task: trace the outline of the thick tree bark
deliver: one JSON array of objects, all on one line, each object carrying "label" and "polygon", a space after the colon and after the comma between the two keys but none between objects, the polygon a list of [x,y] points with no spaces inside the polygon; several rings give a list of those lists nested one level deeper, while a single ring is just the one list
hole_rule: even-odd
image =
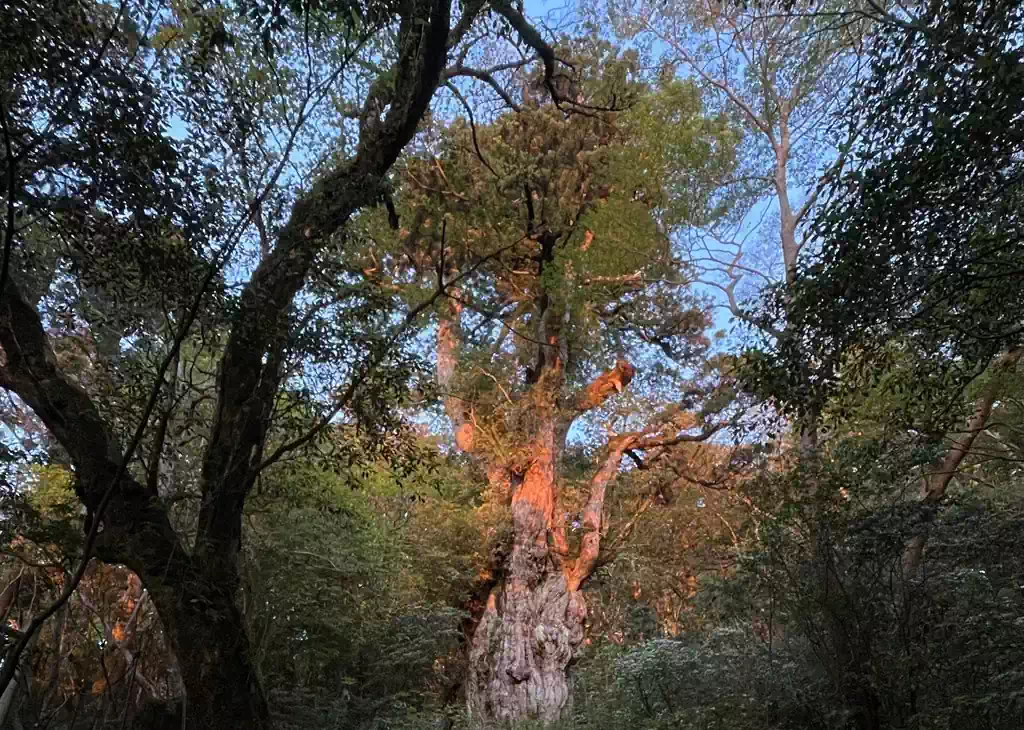
[{"label": "thick tree bark", "polygon": [[[604,532],[603,513],[608,490],[616,476],[622,456],[630,448],[644,449],[709,438],[718,426],[698,436],[681,434],[691,425],[665,424],[662,434],[651,431],[622,435],[612,439],[604,463],[591,480],[588,500],[582,514],[583,537],[578,555],[570,557],[567,526],[559,514],[558,469],[566,435],[578,415],[599,407],[628,386],[636,371],[624,359],[571,397],[564,397],[565,366],[569,358],[567,342],[561,335],[567,316],[558,301],[541,284],[534,294],[536,359],[524,380],[529,389],[518,405],[530,426],[522,435],[526,463],[488,465],[487,474],[492,486],[507,483],[511,490],[512,546],[503,566],[488,571],[493,583],[479,620],[469,622],[467,704],[472,721],[479,726],[507,726],[522,720],[538,720],[546,725],[560,720],[571,702],[571,687],[567,669],[583,639],[586,606],[581,587],[597,566]],[[438,380],[450,383],[456,367],[457,332],[450,312],[443,312],[438,333]],[[554,260],[555,233],[532,231],[532,217],[529,238],[539,244],[537,280],[543,282],[544,267]],[[474,422],[464,423],[456,409],[448,409],[455,430],[469,429],[455,443],[466,452],[472,449]]]},{"label": "thick tree bark", "polygon": [[[604,529],[603,509],[623,456],[628,449],[650,449],[709,438],[720,426],[709,427],[699,434],[644,432],[624,434],[611,439],[602,464],[590,480],[588,499],[582,513],[583,536],[578,554],[570,557],[565,522],[559,518],[557,473],[560,454],[572,415],[560,417],[556,407],[537,408],[538,427],[530,447],[531,461],[511,500],[514,541],[510,555],[488,597],[483,613],[470,640],[467,704],[474,723],[505,725],[530,718],[548,724],[560,719],[571,704],[571,686],[567,669],[584,637],[586,605],[581,588],[597,566]],[[577,409],[582,404],[598,405],[612,393],[620,392],[634,372],[628,363],[621,361],[584,390],[574,402]]]},{"label": "thick tree bark", "polygon": [[[467,702],[472,721],[483,726],[492,723],[504,725],[529,718],[551,723],[557,721],[570,703],[571,695],[567,668],[583,638],[586,610],[582,592],[569,589],[566,576],[558,570],[515,570],[502,585],[491,593],[485,612],[474,633],[469,653],[469,677],[467,687]],[[520,550],[520,561],[537,563],[539,557],[532,551]]]},{"label": "thick tree bark", "polygon": [[511,499],[514,540],[502,581],[490,593],[485,610],[470,642],[467,704],[474,722],[506,724],[531,717],[547,723],[557,721],[571,696],[566,669],[583,637],[583,623],[586,612],[581,592],[571,587],[565,567],[565,534],[554,527],[556,499],[556,470],[561,447],[555,413],[545,413],[532,446],[533,459]]},{"label": "thick tree bark", "polygon": [[546,421],[531,449],[534,458],[511,502],[515,541],[501,581],[494,586],[470,644],[467,702],[474,723],[502,725],[532,718],[547,724],[557,721],[571,704],[571,688],[567,669],[584,636],[586,605],[581,588],[597,566],[605,527],[603,519],[604,507],[624,453],[630,449],[652,449],[676,443],[708,439],[719,427],[712,427],[697,435],[674,435],[631,433],[612,438],[602,464],[590,481],[588,500],[582,512],[583,535],[578,554],[570,558],[564,525],[557,516],[557,463],[564,431],[553,418]]}]

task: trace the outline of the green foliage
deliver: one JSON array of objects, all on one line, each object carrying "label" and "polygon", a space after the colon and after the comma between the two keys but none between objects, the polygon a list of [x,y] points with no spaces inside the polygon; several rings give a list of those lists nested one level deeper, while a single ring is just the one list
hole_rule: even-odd
[{"label": "green foliage", "polygon": [[[941,728],[1017,728],[1024,713],[1017,684],[1023,652],[1018,627],[1024,617],[1017,527],[1024,504],[1017,495],[987,496],[969,486],[960,490],[930,529],[928,566],[922,580],[902,586],[897,573],[906,538],[918,529],[913,513],[893,498],[893,491],[917,457],[904,446],[856,437],[833,451],[810,472],[806,468],[764,476],[744,489],[756,503],[773,509],[759,512],[758,539],[745,545],[733,572],[701,581],[702,589],[693,602],[703,621],[674,638],[657,638],[634,644],[604,645],[582,657],[577,677],[576,724],[598,728],[834,728],[864,727],[864,687],[874,695],[876,727]],[[820,491],[810,496],[800,482],[813,479]]]},{"label": "green foliage", "polygon": [[816,217],[815,232],[823,244],[818,259],[810,266],[795,298],[795,323],[823,359],[852,344],[872,349],[897,337],[916,359],[910,362],[925,380],[940,366],[966,382],[1002,350],[1020,341],[1022,311],[1015,281],[1021,266],[1021,140],[1018,128],[1024,94],[1023,55],[1017,36],[1024,14],[1019,2],[991,3],[957,0],[918,5],[906,22],[883,22],[871,47],[871,73],[859,85],[845,123],[865,129],[853,151],[856,163],[832,182],[831,197]]},{"label": "green foliage", "polygon": [[[735,395],[726,388],[700,406],[698,383],[738,372],[765,405],[817,429],[818,447],[794,456],[785,434],[766,443],[687,445],[624,468],[605,503],[601,565],[587,583],[587,648],[575,667],[575,703],[564,724],[591,728],[1013,730],[1024,725],[1024,554],[1020,532],[1024,511],[1024,375],[985,372],[993,356],[1021,342],[1023,49],[1021,3],[935,0],[879,26],[868,47],[872,72],[853,88],[832,61],[852,47],[829,15],[755,18],[766,38],[800,37],[797,50],[729,69],[742,101],[765,100],[770,76],[785,100],[755,110],[773,126],[786,103],[815,140],[827,127],[799,115],[853,95],[844,123],[866,130],[813,227],[821,249],[795,285],[762,302],[761,323],[782,335],[773,349],[711,357],[708,308],[674,234],[732,219],[751,189],[721,184],[737,172],[762,172],[763,153],[710,92],[665,65],[654,81],[645,54],[589,36],[559,41],[555,105],[537,70],[517,72],[517,111],[432,121],[394,174],[397,235],[382,211],[361,213],[321,249],[285,315],[287,345],[259,383],[275,394],[260,417],[245,524],[240,600],[257,670],[283,728],[471,728],[461,711],[466,621],[513,540],[506,494],[486,488],[480,464],[411,433],[437,400],[419,332],[398,333],[396,323],[445,283],[452,285],[427,314],[459,326],[458,374],[445,387],[477,422],[475,456],[515,467],[528,463],[541,332],[561,328],[567,397],[620,356],[642,363],[635,383],[600,428],[636,423],[669,398],[661,424],[725,409]],[[241,301],[236,284],[267,256],[302,188],[346,158],[357,137],[350,100],[395,84],[379,67],[396,51],[395,2],[295,1],[162,9],[35,1],[12,3],[0,28],[0,91],[5,137],[19,160],[0,187],[18,224],[12,271],[44,321],[59,371],[94,402],[116,445],[134,430],[175,332],[201,287],[207,295],[169,368],[149,427],[128,469],[189,544],[202,505],[206,438],[223,426],[217,368]],[[40,702],[99,693],[85,713],[94,726],[109,718],[108,696],[130,705],[136,685],[107,686],[112,669],[139,668],[147,700],[180,697],[179,677],[149,597],[124,567],[93,565],[79,595],[41,637],[33,663],[50,683]],[[81,545],[80,481],[22,401],[3,404],[2,589],[14,584],[8,617],[22,622],[59,593]],[[727,8],[614,3],[624,34],[658,22],[673,48],[710,58],[709,38],[738,37]],[[981,391],[992,386],[1000,397],[942,501],[921,507],[918,490]],[[583,537],[577,524],[598,452],[588,434],[560,463],[559,509],[574,551]],[[819,151],[809,144],[794,153],[794,180],[818,180]],[[900,572],[910,539],[928,537],[920,577]],[[318,113],[303,94],[314,86],[332,98]],[[259,223],[236,237],[230,221],[256,213]],[[279,185],[263,197],[259,182],[288,167]],[[338,74],[372,36],[355,72]],[[336,413],[340,385],[353,395]],[[145,655],[135,632],[160,651]],[[70,706],[54,722],[77,723]]]},{"label": "green foliage", "polygon": [[[510,315],[509,325],[530,328],[530,310],[522,308],[523,298],[548,291],[563,299],[557,306],[571,310],[570,351],[588,352],[591,360],[645,341],[683,350],[681,338],[692,336],[692,303],[680,289],[690,281],[685,267],[672,260],[663,227],[703,220],[721,214],[712,199],[717,183],[733,166],[736,132],[724,119],[706,114],[698,90],[691,84],[668,82],[665,88],[640,95],[626,111],[566,115],[552,104],[530,103],[517,113],[504,114],[489,126],[473,128],[462,120],[440,132],[434,157],[408,159],[401,194],[402,220],[410,222],[391,254],[416,251],[412,258],[420,284],[430,291],[437,285],[434,269],[442,264],[453,272],[488,256],[458,287],[472,292],[474,312]],[[581,91],[603,99],[605,85],[615,86],[636,75],[635,61],[611,55],[598,70],[581,62]],[[545,236],[558,241],[553,259],[539,275],[532,263]],[[620,322],[612,324],[603,311],[623,301],[626,291],[631,301],[617,310]],[[475,330],[484,342],[500,334],[488,327]],[[640,286],[625,278],[639,273],[648,284]],[[441,237],[447,250],[441,262]],[[640,85],[632,81],[633,95]]]},{"label": "green foliage", "polygon": [[72,474],[64,467],[32,465],[23,470],[19,477],[20,489],[0,491],[0,533],[13,542],[0,548],[22,557],[32,563],[39,559],[60,564],[74,554],[81,542],[81,511],[80,504],[72,486]]},{"label": "green foliage", "polygon": [[71,485],[72,476],[67,470],[57,467],[33,467],[31,471],[27,501],[43,518],[53,520],[70,520],[79,513],[79,505]]},{"label": "green foliage", "polygon": [[587,659],[578,685],[583,696],[578,722],[588,727],[610,730],[625,727],[659,730],[670,728],[726,728],[730,730],[811,727],[829,727],[826,707],[815,708],[820,690],[808,667],[779,652],[772,653],[743,625],[725,626],[702,633],[687,634],[675,639],[656,639],[632,648],[615,647]]},{"label": "green foliage", "polygon": [[682,225],[707,225],[730,213],[731,198],[722,196],[721,182],[737,167],[741,130],[724,115],[710,113],[706,93],[693,83],[666,78],[628,110],[623,122],[625,137],[634,141],[629,152],[622,155],[620,169],[629,169],[640,174],[640,189],[655,188],[649,192],[656,199],[662,224],[671,227]]},{"label": "green foliage", "polygon": [[341,726],[375,728],[383,718],[428,711],[435,697],[447,691],[462,667],[456,653],[463,614],[454,608],[482,563],[483,536],[472,522],[474,505],[457,491],[444,496],[436,486],[454,487],[463,478],[457,469],[423,470],[399,479],[387,468],[374,469],[358,483],[312,468],[298,466],[274,471],[252,508],[247,575],[247,616],[258,651],[260,669],[274,690],[275,702],[285,727]]}]

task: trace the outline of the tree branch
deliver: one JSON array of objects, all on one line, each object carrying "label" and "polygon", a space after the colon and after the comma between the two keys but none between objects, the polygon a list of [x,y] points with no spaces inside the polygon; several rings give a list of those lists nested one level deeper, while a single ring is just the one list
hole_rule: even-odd
[{"label": "tree branch", "polygon": [[567,578],[570,590],[578,590],[583,581],[590,575],[596,565],[600,550],[602,530],[603,509],[609,486],[617,473],[622,456],[632,447],[639,437],[639,434],[629,434],[612,440],[608,448],[608,452],[600,468],[591,480],[588,500],[583,511],[583,525],[584,533],[579,554],[568,573]]},{"label": "tree branch", "polygon": [[6,185],[7,189],[6,210],[4,229],[4,238],[2,244],[2,262],[0,262],[0,298],[2,298],[9,271],[10,258],[13,250],[15,230],[15,203],[17,168],[13,148],[12,135],[8,113],[2,94],[0,94],[0,132],[2,132],[6,164]]},{"label": "tree branch", "polygon": [[[922,478],[920,501],[922,505],[930,506],[935,505],[945,496],[948,486],[965,457],[969,454],[978,434],[985,430],[1002,382],[1001,376],[1014,370],[1024,354],[1024,346],[1017,345],[999,356],[992,364],[992,377],[984,386],[975,403],[974,411],[968,420],[964,431],[954,436],[952,444],[935,466]],[[923,531],[912,538],[905,548],[902,560],[902,572],[904,579],[914,578],[919,570],[927,537]]]},{"label": "tree branch", "polygon": [[554,98],[558,98],[552,86],[552,80],[555,70],[556,58],[553,48],[547,43],[536,29],[529,23],[521,12],[512,6],[508,0],[491,0],[491,7],[506,19],[522,40],[536,52],[544,64],[545,70],[545,82]]},{"label": "tree branch", "polygon": [[[95,406],[87,394],[60,373],[36,309],[26,301],[13,281],[8,282],[0,299],[0,341],[6,360],[5,370],[9,387],[30,407],[68,451],[76,468],[76,490],[92,516],[81,561],[56,600],[33,618],[9,654],[0,675],[0,696],[7,689],[17,670],[19,659],[40,627],[70,599],[84,575],[104,524],[104,545],[119,560],[141,575],[163,575],[179,582],[188,568],[185,552],[155,494],[126,474],[127,464],[138,445],[160,393],[159,385],[153,388],[139,424],[124,456],[119,454]],[[159,384],[187,329],[184,321],[171,351],[160,367]]]},{"label": "tree branch", "polygon": [[[395,80],[393,89],[376,88],[367,99],[361,125],[363,129],[355,157],[321,179],[309,194],[298,201],[273,250],[260,264],[241,293],[239,315],[231,331],[218,374],[218,401],[202,471],[203,504],[199,516],[197,551],[227,575],[241,538],[241,516],[244,500],[255,479],[260,462],[258,456],[265,434],[266,418],[277,390],[267,386],[277,378],[271,367],[275,354],[287,337],[287,314],[316,256],[327,244],[330,238],[357,210],[383,201],[387,190],[387,173],[413,135],[441,79],[447,52],[450,4],[442,0],[416,0],[409,5],[401,19],[398,37],[399,56],[388,75]],[[385,118],[378,118],[385,101],[388,108]]]},{"label": "tree branch", "polygon": [[538,57],[532,57],[513,62],[499,65],[484,69],[477,69],[464,66],[461,62],[445,70],[444,79],[449,80],[456,77],[463,76],[477,79],[486,83],[499,95],[506,105],[514,111],[519,112],[521,108],[511,97],[505,89],[501,87],[494,75],[502,71],[521,68],[536,59]]},{"label": "tree branch", "polygon": [[631,381],[635,373],[635,368],[625,360],[618,360],[613,368],[605,372],[586,387],[575,399],[573,409],[577,412],[584,412],[601,406],[608,398],[617,393],[622,393]]}]

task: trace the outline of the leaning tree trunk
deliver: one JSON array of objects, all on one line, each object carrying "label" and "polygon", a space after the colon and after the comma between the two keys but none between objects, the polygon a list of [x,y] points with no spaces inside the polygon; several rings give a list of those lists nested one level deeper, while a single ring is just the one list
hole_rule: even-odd
[{"label": "leaning tree trunk", "polygon": [[532,462],[512,498],[512,516],[515,539],[501,580],[492,590],[470,643],[467,703],[472,720],[479,725],[508,724],[527,718],[549,723],[558,720],[571,698],[566,669],[583,637],[585,604],[580,590],[570,587],[570,578],[563,569],[564,537],[552,529],[555,507],[554,479],[559,447],[554,418],[543,424],[534,445]]}]

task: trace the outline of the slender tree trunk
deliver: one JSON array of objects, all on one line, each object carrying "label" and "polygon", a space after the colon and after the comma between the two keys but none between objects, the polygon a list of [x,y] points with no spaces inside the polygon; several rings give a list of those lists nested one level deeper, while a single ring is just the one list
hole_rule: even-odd
[{"label": "slender tree trunk", "polygon": [[[458,298],[461,294],[459,289],[454,287],[449,291],[450,297],[442,304],[437,333],[437,360],[436,377],[438,385],[445,393],[443,404],[445,411],[451,422],[457,447],[467,453],[472,453],[474,445],[474,432],[472,424],[466,419],[468,415],[466,406],[460,398],[451,392],[457,370],[459,349],[461,342],[461,320],[462,306]],[[447,273],[447,278],[454,278],[458,273],[453,270]]]},{"label": "slender tree trunk", "polygon": [[[1014,370],[1024,354],[1024,346],[1015,346],[1002,354],[991,364],[992,378],[985,386],[975,401],[974,410],[963,432],[955,435],[948,450],[922,480],[921,485],[920,500],[923,505],[935,505],[945,496],[947,489],[963,460],[969,453],[978,435],[986,428],[998,395],[1001,375]],[[921,532],[908,542],[902,558],[902,576],[904,580],[914,579],[919,572],[927,536],[925,532]]]},{"label": "slender tree trunk", "polygon": [[847,595],[840,576],[842,569],[836,552],[834,538],[828,525],[819,523],[815,537],[815,561],[820,572],[818,601],[823,610],[827,641],[818,656],[831,677],[835,691],[850,712],[853,726],[860,730],[879,730],[882,726],[881,704],[878,689],[871,684],[871,653],[870,636],[864,634],[863,622],[858,615],[857,599]]},{"label": "slender tree trunk", "polygon": [[[863,623],[858,616],[857,599],[848,595],[842,582],[843,570],[841,552],[836,550],[836,540],[828,514],[821,516],[814,527],[814,559],[819,578],[816,587],[820,594],[817,599],[824,610],[825,634],[828,641],[819,658],[826,667],[837,694],[851,713],[853,726],[860,730],[879,730],[882,726],[882,710],[878,689],[871,684],[871,649],[868,636],[863,633]],[[829,493],[819,494],[822,487],[817,478],[815,461],[819,445],[818,432],[821,416],[818,402],[814,402],[797,424],[799,456],[809,487],[816,492],[821,503],[827,503],[832,497]],[[804,373],[805,382],[809,382],[808,373]]]}]

